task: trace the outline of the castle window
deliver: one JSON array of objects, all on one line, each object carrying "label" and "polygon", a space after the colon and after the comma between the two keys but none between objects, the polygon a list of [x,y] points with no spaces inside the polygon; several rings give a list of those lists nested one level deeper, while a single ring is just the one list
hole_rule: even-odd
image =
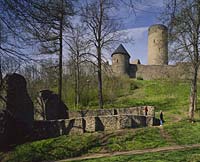
[{"label": "castle window", "polygon": [[118,59],[116,61],[118,64]]},{"label": "castle window", "polygon": [[155,38],[153,42],[155,43]]}]

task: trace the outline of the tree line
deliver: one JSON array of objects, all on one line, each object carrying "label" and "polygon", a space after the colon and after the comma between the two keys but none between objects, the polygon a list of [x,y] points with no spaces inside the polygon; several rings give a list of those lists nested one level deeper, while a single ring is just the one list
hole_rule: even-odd
[{"label": "tree line", "polygon": [[[69,50],[66,55],[72,59],[74,63],[77,99],[77,103],[79,99],[79,65],[84,62],[92,62],[97,66],[99,107],[103,109],[102,84],[102,76],[103,50],[110,47],[111,43],[120,40],[116,31],[120,29],[119,21],[116,17],[115,11],[117,11],[118,5],[130,6],[127,4],[133,4],[137,2],[130,1],[118,1],[114,2],[110,0],[92,0],[94,1],[62,0],[55,1],[53,0],[44,0],[40,1],[28,0],[12,0],[8,1],[2,0],[0,3],[0,8],[2,15],[0,15],[1,33],[1,37],[0,44],[1,60],[6,57],[16,61],[15,63],[20,65],[23,61],[26,63],[31,60],[35,61],[28,53],[47,54],[58,54],[58,64],[56,68],[58,68],[58,94],[61,101],[62,97],[63,57],[64,49],[64,45],[68,46]],[[2,66],[4,69],[4,64],[1,64],[0,68],[2,77]],[[32,51],[30,53],[30,47]]]},{"label": "tree line", "polygon": [[[122,23],[117,11],[122,7],[126,7],[130,8],[137,14],[136,9],[137,3],[145,4],[145,0],[119,0],[115,1],[109,0],[86,0],[82,1],[74,0],[60,0],[56,1],[52,0],[0,0],[0,29],[0,80],[2,85],[3,74],[7,70],[8,60],[17,66],[11,71],[16,71],[23,62],[36,61],[29,54],[29,53],[58,55],[58,61],[55,66],[58,74],[57,76],[58,92],[60,100],[62,99],[63,79],[63,60],[64,52],[70,58],[73,66],[76,98],[76,104],[78,104],[80,99],[80,66],[86,62],[90,62],[96,66],[98,88],[99,108],[103,108],[103,100],[102,65],[104,62],[104,50],[111,48],[112,44],[120,40],[120,36],[117,31],[121,28]],[[169,27],[169,36],[171,44],[170,48],[170,52],[173,60],[190,61],[193,72],[193,78],[191,82],[191,87],[189,113],[189,117],[193,122],[194,116],[194,112],[197,104],[197,72],[199,69],[199,51],[200,15],[200,0],[167,0],[165,3],[165,10],[162,17],[163,22]],[[66,45],[69,50],[64,51]],[[2,100],[6,100],[2,96]]]}]

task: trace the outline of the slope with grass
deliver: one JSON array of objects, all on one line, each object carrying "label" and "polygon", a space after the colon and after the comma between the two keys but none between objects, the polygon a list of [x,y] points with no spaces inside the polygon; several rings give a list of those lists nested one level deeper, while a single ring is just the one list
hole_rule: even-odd
[{"label": "slope with grass", "polygon": [[[160,110],[164,111],[165,116],[167,120],[171,121],[175,121],[186,117],[187,116],[187,112],[189,101],[190,84],[189,82],[173,81],[157,80],[159,81],[137,81],[133,80],[131,84],[135,84],[139,87],[137,89],[133,90],[129,93],[129,95],[119,97],[115,102],[114,106],[123,107],[135,106],[144,105],[149,105],[156,106],[157,108],[157,112],[161,111]],[[199,97],[198,100],[200,99]]]},{"label": "slope with grass", "polygon": [[[200,143],[200,138],[199,134],[200,128],[200,123],[198,122],[191,124],[186,121],[186,119],[188,104],[189,88],[190,86],[188,82],[166,81],[142,81],[130,80],[130,88],[128,92],[121,93],[113,103],[106,103],[105,107],[109,108],[114,107],[127,107],[141,105],[152,105],[157,107],[157,112],[162,109],[164,113],[165,121],[165,125],[162,127],[153,127],[134,129],[128,129],[111,132],[98,132],[91,134],[86,133],[82,135],[65,136],[33,142],[30,142],[16,147],[12,150],[4,153],[0,153],[0,161],[21,162],[52,160],[62,159],[84,155],[98,153],[103,153],[119,151],[125,151],[156,148],[168,146],[193,144]],[[129,157],[132,161],[143,158],[139,156],[118,157],[114,157],[108,160],[111,161],[128,161]],[[163,154],[155,153],[155,160],[151,159],[149,161],[154,161],[160,157]],[[191,150],[195,154],[200,154],[199,149]],[[176,153],[168,153],[168,157],[174,156]],[[184,154],[183,152],[177,152],[177,154]],[[143,157],[148,157],[151,155],[147,154]],[[197,114],[196,118],[198,118]]]},{"label": "slope with grass", "polygon": [[106,158],[92,159],[88,160],[74,161],[75,162],[104,162],[108,161],[111,162],[199,162],[200,156],[200,148],[195,148],[195,149],[176,151],[164,152],[150,153],[146,153],[141,155],[117,156],[110,157]]}]

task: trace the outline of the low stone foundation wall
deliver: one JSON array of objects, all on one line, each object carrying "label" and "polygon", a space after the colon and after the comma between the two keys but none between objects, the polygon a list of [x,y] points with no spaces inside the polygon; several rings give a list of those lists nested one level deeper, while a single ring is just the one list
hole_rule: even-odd
[{"label": "low stone foundation wall", "polygon": [[145,108],[149,109],[148,110],[148,111],[147,115],[150,116],[154,116],[154,109],[156,109],[152,106],[141,106],[137,107],[123,108],[102,109],[101,111],[101,109],[97,110],[85,110],[75,111],[71,111],[67,112],[69,113],[69,118],[87,117],[90,116],[99,116],[116,115],[122,115],[126,114],[139,115],[145,115]]},{"label": "low stone foundation wall", "polygon": [[[69,111],[69,119],[52,120],[42,121],[34,121],[34,127],[32,136],[34,141],[35,140],[55,137],[62,135],[75,134],[81,134],[86,132],[107,131],[112,131],[120,129],[129,128],[135,128],[148,126],[152,126],[156,124],[156,119],[155,121],[154,114],[155,108],[151,106],[139,106],[141,107],[121,108],[106,109],[98,110],[91,110],[73,111]],[[147,116],[145,116],[145,109],[148,109]]]},{"label": "low stone foundation wall", "polygon": [[150,116],[125,115],[109,115],[107,116],[99,116],[83,117],[71,119],[61,120],[41,121],[35,121],[34,124],[34,129],[33,134],[34,140],[56,137],[61,135],[76,134],[81,134],[86,132],[105,131],[112,131],[120,129],[129,128],[135,128],[148,126],[152,126],[156,123],[154,117]]}]

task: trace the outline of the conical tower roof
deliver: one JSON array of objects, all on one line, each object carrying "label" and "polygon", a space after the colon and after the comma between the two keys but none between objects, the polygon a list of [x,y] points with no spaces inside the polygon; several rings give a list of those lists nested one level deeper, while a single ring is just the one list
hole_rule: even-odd
[{"label": "conical tower roof", "polygon": [[130,57],[129,53],[127,51],[121,43],[116,50],[112,53],[111,57],[115,54],[119,54],[128,55]]}]

